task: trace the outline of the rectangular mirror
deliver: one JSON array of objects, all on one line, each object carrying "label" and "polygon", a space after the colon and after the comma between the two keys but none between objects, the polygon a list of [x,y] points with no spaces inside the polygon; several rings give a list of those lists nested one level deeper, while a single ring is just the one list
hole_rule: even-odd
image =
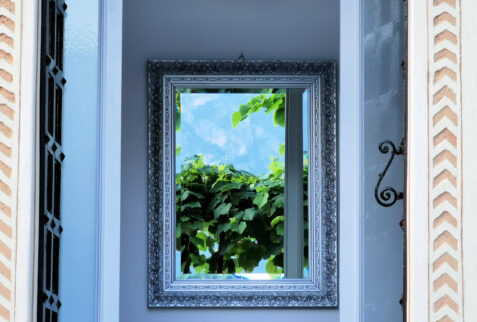
[{"label": "rectangular mirror", "polygon": [[[308,274],[308,252],[307,209],[308,140],[307,133],[309,91],[302,88],[253,88],[175,88],[175,118],[176,242],[175,274],[177,279],[265,279],[306,278]],[[294,209],[285,209],[285,187],[296,173],[302,178],[301,199],[290,201],[304,210]],[[305,134],[286,145],[286,132]],[[285,245],[285,225],[294,238],[286,238],[289,244]],[[292,215],[300,218],[300,223],[288,219]],[[288,110],[294,111],[291,115],[287,115]],[[296,106],[287,106],[292,101]],[[286,183],[287,172],[291,173]]]},{"label": "rectangular mirror", "polygon": [[149,306],[154,307],[181,306],[337,306],[336,214],[336,117],[335,68],[333,63],[315,62],[297,63],[283,62],[182,62],[152,61],[148,65],[149,84]]}]

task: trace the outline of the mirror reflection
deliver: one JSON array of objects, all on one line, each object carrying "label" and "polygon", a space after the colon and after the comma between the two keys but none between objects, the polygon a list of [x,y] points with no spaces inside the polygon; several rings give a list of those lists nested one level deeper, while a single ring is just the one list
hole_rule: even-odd
[{"label": "mirror reflection", "polygon": [[256,89],[223,88],[218,89],[176,88],[175,138],[176,160],[176,254],[175,261],[176,279],[251,279],[260,280],[294,278],[308,278],[308,112],[308,90],[274,88]]}]

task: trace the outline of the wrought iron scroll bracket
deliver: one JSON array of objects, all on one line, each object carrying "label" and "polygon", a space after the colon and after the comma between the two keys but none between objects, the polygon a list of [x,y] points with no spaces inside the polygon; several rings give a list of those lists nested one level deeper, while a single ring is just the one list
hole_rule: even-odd
[{"label": "wrought iron scroll bracket", "polygon": [[396,155],[404,155],[403,141],[400,146],[396,148],[395,144],[389,140],[385,140],[379,144],[379,151],[384,154],[391,153],[390,157],[383,171],[379,174],[379,178],[376,185],[375,190],[375,196],[376,200],[381,206],[385,207],[389,207],[395,204],[395,202],[404,198],[403,192],[398,192],[392,187],[384,187],[384,189],[380,191],[380,187],[381,183],[394,159]]}]

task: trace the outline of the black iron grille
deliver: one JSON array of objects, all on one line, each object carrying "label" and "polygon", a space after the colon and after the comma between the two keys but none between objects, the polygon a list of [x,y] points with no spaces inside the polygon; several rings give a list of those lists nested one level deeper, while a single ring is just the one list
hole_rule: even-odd
[{"label": "black iron grille", "polygon": [[61,177],[62,163],[65,157],[62,147],[62,130],[63,92],[66,81],[63,72],[64,23],[66,6],[63,0],[42,0],[42,16],[40,88],[40,174],[39,217],[38,294],[38,321],[56,322],[61,304],[58,291],[59,287],[59,263],[60,237],[62,232],[60,206],[61,190]]}]

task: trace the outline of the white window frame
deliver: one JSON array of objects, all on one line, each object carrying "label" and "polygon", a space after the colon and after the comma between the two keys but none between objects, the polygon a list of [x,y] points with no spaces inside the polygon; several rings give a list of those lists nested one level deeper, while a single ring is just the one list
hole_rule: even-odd
[{"label": "white window frame", "polygon": [[98,271],[97,276],[98,294],[97,321],[112,322],[119,321],[120,257],[121,177],[121,103],[122,53],[122,0],[101,0],[100,5],[100,34],[99,45],[100,67],[100,89],[99,170],[98,235]]},{"label": "white window frame", "polygon": [[39,83],[38,78],[40,34],[40,3],[36,0],[24,0],[19,7],[21,11],[21,38],[19,42],[21,47],[20,62],[20,93],[19,112],[18,175],[16,238],[16,259],[14,271],[14,309],[11,313],[11,321],[36,321],[37,275],[37,257],[38,245],[37,241],[38,221],[37,207],[38,203],[38,148],[37,144],[38,140],[38,89]]}]

